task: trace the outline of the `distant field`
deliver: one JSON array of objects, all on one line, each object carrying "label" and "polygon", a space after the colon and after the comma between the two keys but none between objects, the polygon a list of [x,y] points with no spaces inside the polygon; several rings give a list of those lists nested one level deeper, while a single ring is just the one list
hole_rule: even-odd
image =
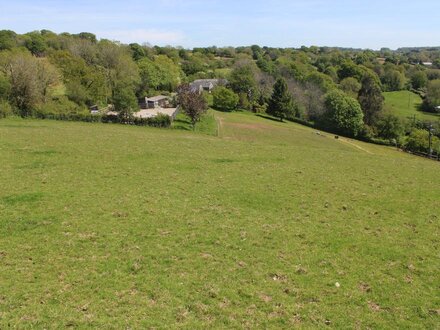
[{"label": "distant field", "polygon": [[103,124],[14,119],[0,119],[0,328],[41,329],[81,328],[122,329],[176,328],[195,329],[285,328],[434,329],[440,325],[440,241],[440,164],[388,148],[332,136],[292,123],[282,123],[261,118],[249,113],[223,113],[212,111],[207,121],[211,133],[215,122],[220,136],[182,130]]},{"label": "distant field", "polygon": [[440,116],[438,115],[427,112],[423,112],[419,110],[420,105],[422,104],[422,100],[419,95],[416,94],[409,91],[398,91],[396,92],[388,92],[384,93],[385,101],[385,109],[388,109],[397,115],[403,118],[407,119],[412,118],[416,115],[416,119],[423,120],[433,120],[435,121],[440,120]]}]

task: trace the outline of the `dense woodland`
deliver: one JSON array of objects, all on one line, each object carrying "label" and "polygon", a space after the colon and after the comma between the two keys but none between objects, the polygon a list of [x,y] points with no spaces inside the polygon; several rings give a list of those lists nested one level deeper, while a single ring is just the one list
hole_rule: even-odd
[{"label": "dense woodland", "polygon": [[246,110],[294,121],[343,135],[381,143],[395,144],[412,151],[429,152],[429,129],[432,124],[432,146],[434,153],[440,153],[440,128],[438,123],[425,123],[414,120],[403,120],[384,110],[382,91],[412,90],[423,97],[423,111],[440,112],[440,48],[407,48],[394,51],[383,49],[379,51],[320,47],[280,48],[261,47],[256,45],[248,47],[212,47],[188,49],[176,47],[161,47],[135,43],[127,45],[104,39],[98,40],[93,33],[57,34],[47,30],[36,31],[21,35],[4,29],[0,34],[0,117],[12,115],[78,120],[97,120],[89,111],[89,107],[95,105],[102,109],[110,105],[126,117],[138,109],[137,98],[162,94],[173,96],[187,84],[196,79],[213,78],[227,78],[228,84],[213,90],[213,107],[223,111]]}]

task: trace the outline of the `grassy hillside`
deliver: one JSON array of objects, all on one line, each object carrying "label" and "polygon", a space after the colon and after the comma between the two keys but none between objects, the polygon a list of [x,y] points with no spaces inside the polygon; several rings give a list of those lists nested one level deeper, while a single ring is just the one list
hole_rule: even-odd
[{"label": "grassy hillside", "polygon": [[385,108],[391,111],[395,114],[403,118],[407,119],[415,117],[420,120],[436,121],[440,120],[440,116],[432,113],[420,111],[419,108],[422,104],[422,100],[419,95],[416,94],[409,91],[398,91],[394,92],[388,92],[384,93],[385,101]]},{"label": "grassy hillside", "polygon": [[37,328],[91,327],[110,328],[269,328],[273,327],[396,328],[437,328],[440,322],[439,267],[440,164],[387,148],[345,139],[338,139],[292,123],[278,123],[249,114],[213,112],[217,119],[219,136],[182,131],[118,125],[12,119],[0,120],[0,327]]}]

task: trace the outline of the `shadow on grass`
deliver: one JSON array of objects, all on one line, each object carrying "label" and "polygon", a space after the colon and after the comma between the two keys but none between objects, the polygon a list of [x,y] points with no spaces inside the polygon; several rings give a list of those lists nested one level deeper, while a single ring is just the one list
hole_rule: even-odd
[{"label": "shadow on grass", "polygon": [[[262,118],[266,119],[280,123],[282,122],[278,119],[276,119],[272,117],[265,115],[261,114],[257,114],[257,116]],[[284,121],[283,122],[284,124]]]},{"label": "shadow on grass", "polygon": [[428,111],[425,109],[423,103],[416,105],[416,111],[426,115],[430,115],[439,117],[440,120],[440,113]]},{"label": "shadow on grass", "polygon": [[192,131],[191,124],[191,122],[187,120],[179,118],[176,118],[173,122],[173,128],[182,130],[191,131]]}]

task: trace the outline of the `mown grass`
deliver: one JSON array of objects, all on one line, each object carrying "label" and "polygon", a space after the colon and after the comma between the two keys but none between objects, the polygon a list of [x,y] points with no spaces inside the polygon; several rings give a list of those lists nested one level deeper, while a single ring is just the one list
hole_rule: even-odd
[{"label": "mown grass", "polygon": [[178,114],[172,124],[172,128],[180,130],[191,131],[209,135],[217,136],[218,132],[217,131],[217,123],[214,117],[212,110],[208,110],[208,113],[202,117],[200,121],[196,124],[194,129],[192,125],[189,117],[182,113]]},{"label": "mown grass", "polygon": [[440,116],[436,114],[421,111],[420,109],[422,102],[421,96],[409,91],[396,91],[394,92],[388,92],[384,93],[385,101],[385,109],[390,111],[396,115],[402,118],[412,120],[414,117],[419,120],[426,121],[436,121],[440,120]]},{"label": "mown grass", "polygon": [[439,328],[439,238],[440,190],[439,163],[416,157],[387,148],[334,137],[291,123],[278,123],[249,114],[211,112],[219,121],[220,137],[178,130],[116,125],[13,119],[0,120],[0,328],[178,328],[320,328]]}]

